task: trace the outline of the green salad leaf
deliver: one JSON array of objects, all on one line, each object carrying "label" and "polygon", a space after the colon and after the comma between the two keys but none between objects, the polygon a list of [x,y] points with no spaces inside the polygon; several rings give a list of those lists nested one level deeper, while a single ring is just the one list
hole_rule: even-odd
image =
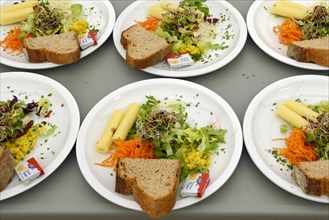
[{"label": "green salad leaf", "polygon": [[79,16],[82,11],[83,7],[81,4],[72,4],[70,7],[70,9],[72,13],[73,16]]},{"label": "green salad leaf", "polygon": [[325,100],[322,100],[321,102],[315,105],[308,105],[308,107],[312,109],[314,111],[321,114],[322,113],[328,113],[329,111],[329,101]]},{"label": "green salad leaf", "polygon": [[203,5],[204,2],[206,2],[206,0],[183,0],[180,4],[179,6],[184,8],[185,7],[195,7],[202,12],[207,16],[210,16],[209,12],[209,8],[208,7]]},{"label": "green salad leaf", "polygon": [[37,132],[38,136],[43,137],[49,136],[54,133],[55,129],[56,131],[57,126],[49,123],[45,121],[42,122],[38,124],[33,126],[33,129]]}]

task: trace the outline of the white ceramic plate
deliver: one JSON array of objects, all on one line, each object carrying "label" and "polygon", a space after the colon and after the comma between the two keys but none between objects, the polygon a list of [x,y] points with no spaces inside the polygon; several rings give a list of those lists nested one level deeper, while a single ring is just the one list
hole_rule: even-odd
[{"label": "white ceramic plate", "polygon": [[[240,124],[233,110],[219,95],[200,85],[187,81],[175,79],[154,79],[141,81],[127,85],[111,93],[98,102],[85,118],[79,131],[76,148],[78,164],[83,175],[92,188],[102,196],[108,200],[116,204],[130,209],[141,210],[138,204],[134,201],[133,196],[127,196],[115,192],[115,172],[111,169],[95,165],[94,163],[100,162],[109,156],[109,154],[101,154],[95,151],[96,142],[102,134],[112,113],[116,109],[125,109],[129,103],[135,102],[140,103],[146,103],[146,96],[152,95],[163,102],[166,97],[169,100],[179,99],[186,103],[190,103],[190,107],[187,107],[188,116],[188,122],[193,126],[196,122],[198,126],[205,126],[215,117],[220,121],[221,127],[228,130],[225,138],[227,143],[219,145],[219,154],[212,155],[212,163],[210,167],[210,183],[202,198],[191,197],[183,198],[177,193],[177,201],[174,209],[182,208],[201,201],[211,195],[223,185],[229,178],[234,171],[240,158],[242,149],[242,133]],[[220,149],[225,148],[225,154]]]},{"label": "white ceramic plate", "polygon": [[[39,101],[42,95],[48,98],[52,104],[53,115],[45,120],[57,126],[55,133],[47,137],[39,137],[33,150],[27,155],[23,161],[33,157],[38,161],[45,172],[45,174],[35,179],[28,184],[22,183],[16,174],[10,183],[0,194],[0,201],[4,200],[24,192],[40,183],[56,170],[61,164],[70,152],[74,145],[77,136],[80,123],[80,116],[77,104],[73,96],[64,86],[49,78],[38,74],[23,72],[8,72],[4,73],[0,73],[1,81],[1,100],[13,99],[13,95],[17,96],[19,100],[32,101],[32,100]],[[37,124],[46,119],[43,118],[39,118],[31,115]]]},{"label": "white ceramic plate", "polygon": [[300,189],[291,176],[291,170],[277,162],[273,155],[267,151],[275,147],[283,148],[285,145],[283,141],[273,141],[271,139],[285,137],[290,133],[282,134],[279,127],[287,122],[275,115],[275,109],[287,99],[299,99],[308,104],[315,104],[322,100],[329,100],[329,80],[328,76],[308,75],[300,76],[290,77],[276,82],[266,87],[258,94],[257,94],[248,107],[244,118],[243,127],[245,144],[250,156],[260,171],[274,183],[286,191],[303,198],[318,202],[329,203],[329,196],[323,196],[319,197],[306,194]]},{"label": "white ceramic plate", "polygon": [[[87,17],[88,23],[100,31],[96,35],[97,41],[97,45],[90,47],[86,49],[81,52],[81,58],[85,57],[93,52],[103,45],[111,34],[113,30],[115,22],[116,17],[114,9],[110,1],[97,1],[77,0],[73,0],[70,2],[79,3],[83,5],[84,13]],[[0,63],[9,66],[24,69],[44,69],[57,67],[61,65],[48,62],[38,63],[30,63],[22,53],[18,56],[10,54],[2,50],[4,49],[0,47]],[[0,33],[1,31],[0,39],[3,40],[6,36],[10,29],[18,25],[17,23],[12,25],[0,26]],[[0,7],[12,4],[11,1],[3,0]]]},{"label": "white ceramic plate", "polygon": [[[244,46],[247,36],[247,30],[245,22],[239,11],[226,1],[214,1],[207,1],[206,4],[210,8],[210,12],[213,16],[219,18],[222,14],[227,20],[222,22],[218,22],[217,27],[219,35],[214,42],[220,43],[225,42],[225,45],[229,45],[229,49],[210,51],[209,54],[212,58],[206,63],[200,61],[191,66],[175,70],[171,70],[165,60],[151,67],[143,69],[143,71],[156,75],[167,77],[190,77],[205,74],[216,70],[224,66],[233,60],[240,52]],[[136,23],[136,21],[144,21],[148,15],[147,10],[150,6],[161,3],[158,1],[136,1],[130,5],[121,13],[116,22],[113,32],[113,38],[116,47],[121,56],[125,59],[126,57],[126,51],[120,43],[121,33],[126,29]],[[235,35],[229,39],[231,40],[224,40],[223,37],[226,31],[228,31],[230,35]],[[178,4],[178,1],[170,1],[177,4]]]},{"label": "white ceramic plate", "polygon": [[[256,0],[251,6],[248,12],[246,21],[249,33],[252,38],[257,45],[266,53],[275,59],[289,65],[305,69],[316,70],[328,70],[329,68],[324,66],[317,65],[312,63],[298,62],[295,60],[290,58],[286,55],[287,51],[287,46],[280,43],[279,40],[278,35],[273,32],[273,26],[281,25],[284,20],[284,18],[270,14],[269,9],[271,8],[275,1]],[[308,5],[312,5],[316,3],[316,1],[293,1],[301,4]]]}]

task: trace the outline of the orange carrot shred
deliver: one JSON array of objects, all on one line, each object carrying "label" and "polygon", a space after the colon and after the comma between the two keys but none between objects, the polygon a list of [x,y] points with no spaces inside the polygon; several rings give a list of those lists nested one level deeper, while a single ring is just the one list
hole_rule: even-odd
[{"label": "orange carrot shred", "polygon": [[[19,37],[21,34],[21,29],[20,29],[16,27],[16,28],[10,30],[9,34],[6,36],[4,40],[0,41],[0,46],[4,48],[4,52],[5,51],[10,54],[16,52],[17,52],[16,56],[17,55],[21,54],[23,51],[22,42]],[[8,52],[8,48],[10,51]]]},{"label": "orange carrot shred", "polygon": [[273,149],[279,150],[279,156],[283,156],[286,157],[291,164],[297,164],[303,161],[314,161],[318,160],[318,157],[312,146],[305,145],[306,134],[304,130],[300,130],[296,128],[294,128],[289,137],[275,140],[284,140],[285,142],[286,147],[284,148],[275,148]]},{"label": "orange carrot shred", "polygon": [[299,41],[303,39],[303,32],[301,28],[299,26],[293,19],[290,18],[286,20],[280,25],[273,27],[273,32],[275,33],[279,33],[279,36],[280,42],[286,45],[288,45],[295,41]]},{"label": "orange carrot shred", "polygon": [[151,17],[147,17],[147,19],[145,21],[141,22],[137,22],[137,24],[141,26],[145,29],[151,31],[155,31],[157,29],[159,21],[161,20],[156,18]]},{"label": "orange carrot shred", "polygon": [[117,146],[116,146],[114,151],[110,152],[110,156],[104,160],[100,163],[96,163],[94,164],[99,165],[105,167],[110,167],[114,168],[116,165],[119,158],[141,158],[150,159],[154,158],[154,148],[153,144],[149,141],[143,142],[141,138],[135,135],[134,139],[125,141],[120,139],[119,140]]}]

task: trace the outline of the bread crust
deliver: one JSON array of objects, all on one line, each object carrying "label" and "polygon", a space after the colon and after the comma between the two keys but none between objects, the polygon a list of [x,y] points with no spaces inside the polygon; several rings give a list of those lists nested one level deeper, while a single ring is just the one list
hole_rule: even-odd
[{"label": "bread crust", "polygon": [[[312,47],[312,40],[308,40],[309,45],[301,45],[298,41],[293,43],[288,46],[287,55],[287,56],[296,60],[300,62],[311,62],[324,66],[329,66],[329,48],[327,47],[320,48],[316,47]],[[322,39],[315,39],[318,40],[329,41],[329,37],[326,37]]]},{"label": "bread crust", "polygon": [[35,63],[39,63],[47,61],[58,64],[68,64],[76,62],[80,59],[81,55],[81,51],[80,50],[76,50],[69,53],[61,53],[45,49],[46,48],[40,49],[26,48],[26,52],[29,60],[29,62]]},{"label": "bread crust", "polygon": [[146,213],[147,213],[152,217],[156,217],[156,218],[165,216],[166,215],[172,210],[176,202],[176,196],[177,186],[178,184],[174,187],[170,193],[165,196],[157,198],[154,198],[151,196],[146,192],[144,190],[138,183],[134,184],[133,190],[133,194],[136,201]]},{"label": "bread crust", "polygon": [[149,56],[141,59],[137,59],[131,56],[131,55],[129,52],[130,49],[134,47],[131,43],[130,45],[127,46],[126,62],[133,68],[136,69],[141,69],[146,68],[150,66],[152,66],[162,60],[164,60],[167,55],[171,54],[171,45],[167,45],[165,48],[161,48],[160,50],[155,53],[150,54]]},{"label": "bread crust", "polygon": [[[307,168],[308,164],[306,163],[312,163],[312,162],[305,162],[298,165],[295,165],[294,168],[292,175],[296,182],[299,187],[307,194],[318,196],[325,195],[329,196],[329,174],[325,176],[318,177],[314,176],[314,171],[312,172]],[[313,163],[315,163],[318,161],[314,161]],[[329,165],[329,163],[326,164]]]},{"label": "bread crust", "polygon": [[80,59],[81,55],[81,52],[78,40],[76,34],[74,34],[75,38],[74,39],[71,43],[75,48],[74,50],[66,51],[60,52],[62,51],[55,51],[50,49],[46,47],[42,47],[36,48],[30,47],[28,41],[34,39],[24,39],[23,44],[24,53],[29,61],[30,62],[35,63],[39,63],[47,61],[58,64],[70,64],[76,62]]},{"label": "bread crust", "polygon": [[133,185],[135,184],[136,180],[136,178],[134,177],[129,177],[126,175],[122,173],[118,172],[120,166],[125,166],[122,164],[120,164],[120,158],[117,163],[116,170],[117,170],[116,175],[116,180],[115,191],[122,194],[127,195],[132,194],[133,192]]},{"label": "bread crust", "polygon": [[117,163],[116,176],[116,182],[115,191],[126,195],[129,194],[133,194],[135,201],[139,204],[143,211],[145,211],[149,216],[159,218],[157,217],[162,217],[168,214],[173,208],[176,202],[176,194],[178,187],[179,183],[180,167],[180,163],[179,159],[175,165],[175,169],[172,175],[174,175],[175,182],[169,192],[164,195],[158,196],[151,195],[140,183],[135,176],[131,176],[125,173],[125,169],[131,169],[131,167],[126,167],[126,165],[120,158]]},{"label": "bread crust", "polygon": [[[158,50],[152,53],[149,53],[147,56],[139,58],[133,56],[131,53],[132,50],[137,47],[140,47],[142,42],[138,42],[141,40],[139,39],[134,39],[134,37],[129,36],[129,32],[133,32],[137,25],[134,25],[122,32],[120,41],[123,46],[126,50],[126,62],[134,69],[142,69],[153,65],[163,60],[169,55],[172,53],[172,45],[167,43],[164,44],[166,45],[159,45],[159,46]],[[158,36],[154,35],[154,38],[159,38]],[[144,39],[145,41],[148,39]],[[143,31],[147,32],[146,30]]]},{"label": "bread crust", "polygon": [[3,145],[0,144],[0,191],[1,191],[6,188],[6,187],[10,182],[15,172],[15,165],[16,167],[15,161],[9,149]]},{"label": "bread crust", "polygon": [[120,41],[122,45],[124,48],[125,49],[127,50],[128,43],[129,45],[131,42],[131,40],[127,37],[127,33],[134,27],[132,26],[122,32]]}]

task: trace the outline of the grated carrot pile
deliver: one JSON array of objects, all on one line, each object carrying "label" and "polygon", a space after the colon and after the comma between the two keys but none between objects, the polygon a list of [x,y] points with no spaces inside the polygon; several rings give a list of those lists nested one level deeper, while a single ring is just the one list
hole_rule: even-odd
[{"label": "grated carrot pile", "polygon": [[98,165],[106,167],[110,167],[114,168],[116,165],[119,158],[141,158],[150,159],[154,158],[154,147],[150,141],[143,142],[141,138],[135,135],[134,139],[125,141],[120,139],[115,149],[115,150],[110,153],[110,156],[100,163],[96,163],[96,165]]},{"label": "grated carrot pile", "polygon": [[[23,51],[22,42],[19,37],[20,37],[21,33],[21,29],[20,29],[16,27],[15,28],[11,30],[4,40],[0,41],[0,46],[3,47],[6,52],[11,54],[17,51],[17,55],[21,54]],[[10,51],[9,52],[6,50],[10,49]]]},{"label": "grated carrot pile", "polygon": [[315,161],[319,158],[318,157],[312,146],[309,146],[305,145],[306,134],[304,130],[300,130],[296,128],[294,128],[289,137],[285,138],[277,139],[275,140],[284,140],[285,142],[286,148],[275,148],[273,149],[279,150],[279,155],[282,156],[286,157],[291,164],[297,164],[303,161]]},{"label": "grated carrot pile", "polygon": [[290,18],[286,20],[280,25],[273,27],[273,32],[275,33],[279,33],[279,36],[280,42],[286,45],[288,45],[295,41],[299,41],[303,39],[303,32],[301,28],[299,26],[293,19]]},{"label": "grated carrot pile", "polygon": [[137,22],[137,24],[138,24],[144,28],[145,29],[151,31],[155,31],[157,29],[159,21],[160,21],[159,19],[151,17],[147,17],[147,19],[145,21],[141,22]]}]

